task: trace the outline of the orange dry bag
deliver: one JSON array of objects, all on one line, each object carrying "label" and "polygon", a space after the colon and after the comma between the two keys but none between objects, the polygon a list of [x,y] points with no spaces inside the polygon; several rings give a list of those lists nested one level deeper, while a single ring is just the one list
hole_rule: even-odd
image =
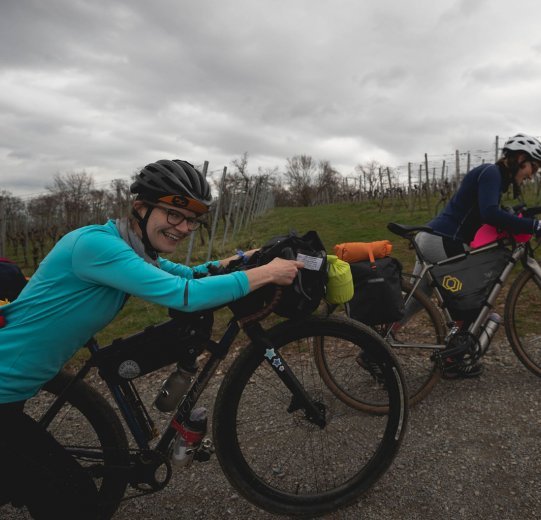
[{"label": "orange dry bag", "polygon": [[354,263],[366,260],[368,260],[372,254],[374,258],[383,258],[390,255],[392,250],[392,243],[388,240],[379,240],[381,241],[367,242],[351,242],[339,244],[334,246],[335,253],[338,258],[349,263]]}]

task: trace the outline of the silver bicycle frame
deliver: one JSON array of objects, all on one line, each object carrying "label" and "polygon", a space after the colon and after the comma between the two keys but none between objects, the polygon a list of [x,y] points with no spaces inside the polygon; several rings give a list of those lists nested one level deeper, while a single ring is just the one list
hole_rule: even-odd
[{"label": "silver bicycle frame", "polygon": [[[499,247],[499,243],[494,243],[449,258],[435,263],[426,262],[417,246],[415,239],[411,241],[421,265],[421,272],[413,277],[412,288],[405,301],[405,306],[410,301],[422,280],[426,278],[434,288],[434,293],[438,302],[438,307],[445,319],[449,332],[445,342],[460,329],[454,321],[444,303],[443,296],[435,284],[431,271],[431,267],[449,264],[467,256],[480,254]],[[474,322],[468,328],[468,332],[477,337],[485,326],[487,319],[493,308],[503,286],[507,281],[517,262],[527,255],[527,243],[518,243],[511,252],[511,257],[496,281],[488,296],[486,301]],[[541,267],[534,257],[528,256],[526,260],[526,268],[532,270],[541,288]],[[436,345],[422,345],[422,348],[441,350],[445,348],[446,344]],[[417,344],[400,344],[400,347],[421,347]],[[392,339],[387,338],[392,343]]]}]

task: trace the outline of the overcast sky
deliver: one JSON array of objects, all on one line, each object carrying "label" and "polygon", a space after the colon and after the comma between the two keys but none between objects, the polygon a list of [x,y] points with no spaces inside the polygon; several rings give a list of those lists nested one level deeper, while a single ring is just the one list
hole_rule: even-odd
[{"label": "overcast sky", "polygon": [[541,3],[537,0],[372,0],[151,0],[0,0],[0,187],[22,197],[44,191],[56,173],[87,171],[104,188],[112,178],[128,178],[137,169],[160,158],[182,158],[199,165],[208,159],[211,171],[217,172],[248,151],[249,171],[256,174],[259,168],[285,167],[287,157],[304,154],[329,161],[345,175],[353,174],[355,165],[373,160],[392,167],[422,161],[425,152],[436,159],[459,151],[493,151],[496,134],[502,139],[521,131],[541,136]]}]

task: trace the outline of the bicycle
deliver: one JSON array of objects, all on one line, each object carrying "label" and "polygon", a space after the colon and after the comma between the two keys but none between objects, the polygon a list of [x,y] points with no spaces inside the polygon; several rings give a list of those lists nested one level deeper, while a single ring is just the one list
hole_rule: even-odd
[{"label": "bicycle", "polygon": [[[513,282],[505,300],[504,319],[506,335],[515,354],[525,367],[541,378],[541,357],[539,319],[534,311],[541,306],[541,268],[534,255],[537,245],[532,245],[532,241],[518,242],[510,237],[433,264],[425,260],[415,241],[418,232],[432,233],[431,228],[424,226],[410,226],[389,222],[388,229],[395,234],[407,240],[415,251],[422,267],[419,275],[403,273],[401,283],[405,307],[411,302],[419,311],[407,320],[383,324],[373,327],[390,345],[404,372],[409,390],[409,406],[415,405],[427,396],[443,374],[449,359],[459,360],[466,365],[473,365],[485,354],[496,327],[490,318],[497,298],[518,262],[522,264],[523,270]],[[489,289],[483,304],[465,328],[461,327],[459,320],[452,316],[440,284],[435,282],[434,270],[445,266],[459,266],[460,261],[480,255],[496,254],[504,254],[501,268],[494,283]],[[376,398],[367,398],[364,383],[353,378],[335,390],[343,394],[342,399],[348,398],[351,406],[372,413],[386,413],[387,405]],[[425,278],[433,288],[435,302],[418,287]],[[372,368],[357,355],[343,363],[356,362],[372,373]],[[531,216],[541,213],[541,207],[527,209],[521,206],[516,208]],[[333,367],[329,365],[327,377],[332,379]],[[373,384],[377,386],[377,374],[373,374]]]},{"label": "bicycle", "polygon": [[[170,310],[170,319],[127,338],[116,340],[101,349],[93,338],[86,346],[91,356],[75,374],[60,373],[26,406],[90,474],[97,484],[101,517],[110,518],[124,500],[163,489],[169,482],[173,469],[171,455],[180,430],[242,328],[250,340],[226,372],[215,399],[212,421],[212,439],[206,438],[190,450],[192,460],[205,461],[215,452],[222,469],[233,487],[250,502],[271,513],[315,517],[344,507],[355,501],[385,473],[397,453],[404,434],[408,415],[404,379],[396,359],[382,338],[360,323],[343,318],[311,316],[303,319],[283,321],[265,330],[260,321],[271,313],[277,298],[263,308],[254,307],[253,298],[257,292],[229,305],[234,314],[220,339],[211,340],[214,310],[187,314]],[[389,413],[381,417],[367,415],[350,406],[325,385],[315,360],[323,349],[330,356],[348,347],[364,352],[380,370]],[[207,359],[194,375],[190,387],[168,418],[165,430],[158,432],[155,421],[136,388],[136,379],[174,363],[191,363],[203,357]],[[98,376],[107,385],[115,408],[83,379],[95,368]]]}]

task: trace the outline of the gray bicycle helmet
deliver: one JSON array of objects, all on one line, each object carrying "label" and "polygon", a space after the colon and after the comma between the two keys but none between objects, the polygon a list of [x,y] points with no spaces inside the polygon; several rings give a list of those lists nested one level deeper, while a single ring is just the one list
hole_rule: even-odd
[{"label": "gray bicycle helmet", "polygon": [[192,211],[199,215],[207,212],[212,201],[210,187],[203,174],[187,161],[176,160],[162,160],[146,165],[140,172],[131,186],[129,191],[138,195],[139,199],[155,202],[159,201]]},{"label": "gray bicycle helmet", "polygon": [[533,160],[541,161],[541,144],[537,138],[524,134],[517,134],[507,140],[502,149],[504,154],[509,151],[521,151],[527,153]]}]

